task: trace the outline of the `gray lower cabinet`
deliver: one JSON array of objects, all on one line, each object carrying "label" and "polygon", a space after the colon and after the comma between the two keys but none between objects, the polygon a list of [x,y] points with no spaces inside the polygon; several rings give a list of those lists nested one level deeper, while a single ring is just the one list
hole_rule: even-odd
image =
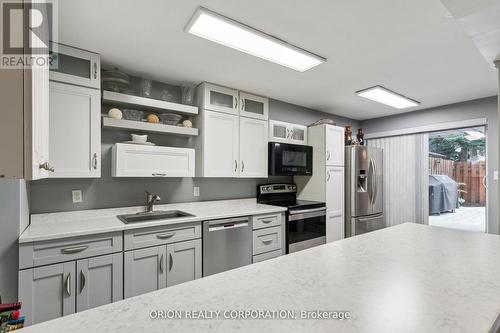
[{"label": "gray lower cabinet", "polygon": [[167,287],[196,279],[202,277],[202,246],[201,239],[194,240],[170,244],[167,245],[168,264],[167,281]]},{"label": "gray lower cabinet", "polygon": [[118,301],[123,299],[123,259],[121,253],[90,258],[86,259],[78,260],[76,264],[76,300],[77,298],[76,308],[77,312]]},{"label": "gray lower cabinet", "polygon": [[40,267],[28,269],[19,272],[19,298],[23,303],[22,310],[26,317],[25,321],[26,325],[31,325],[70,314],[75,313],[75,300],[76,294],[74,289],[75,283],[75,270],[76,262],[69,262]]},{"label": "gray lower cabinet", "polygon": [[125,252],[124,261],[125,268],[124,285],[124,290],[125,298],[135,296],[181,283],[196,279],[201,277],[202,268],[201,255],[201,239],[175,243]]},{"label": "gray lower cabinet", "polygon": [[23,303],[23,311],[26,316],[26,324],[30,325],[53,319],[123,299],[123,267],[122,254],[118,253],[62,263],[26,269],[19,272],[19,298]]},{"label": "gray lower cabinet", "polygon": [[165,268],[166,252],[166,245],[134,250],[125,252],[124,259],[124,296],[126,298],[146,293],[166,287],[166,272]]}]

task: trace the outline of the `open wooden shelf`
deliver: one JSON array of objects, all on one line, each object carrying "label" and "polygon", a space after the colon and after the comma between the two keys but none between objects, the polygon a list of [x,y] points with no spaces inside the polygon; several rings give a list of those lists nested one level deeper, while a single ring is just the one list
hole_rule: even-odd
[{"label": "open wooden shelf", "polygon": [[198,107],[194,106],[175,103],[165,101],[142,97],[109,91],[104,90],[102,93],[103,103],[108,105],[119,106],[123,106],[133,108],[137,108],[141,110],[153,110],[157,112],[170,112],[188,115],[198,115]]},{"label": "open wooden shelf", "polygon": [[147,132],[167,134],[173,135],[186,136],[198,136],[198,129],[176,126],[161,124],[157,124],[145,122],[129,120],[109,118],[110,117],[102,117],[102,127],[105,129],[130,130],[130,131]]}]

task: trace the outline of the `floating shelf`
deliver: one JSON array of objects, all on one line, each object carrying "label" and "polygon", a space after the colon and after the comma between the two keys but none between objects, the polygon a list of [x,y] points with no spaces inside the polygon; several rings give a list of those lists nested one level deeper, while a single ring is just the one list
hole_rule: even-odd
[{"label": "floating shelf", "polygon": [[131,95],[109,91],[104,90],[102,94],[103,98],[103,103],[115,106],[120,106],[133,107],[141,109],[149,109],[154,110],[157,112],[173,112],[188,115],[198,115],[198,107],[176,103]]},{"label": "floating shelf", "polygon": [[176,126],[161,124],[157,124],[137,121],[120,119],[115,119],[107,117],[102,117],[102,128],[107,129],[128,130],[146,132],[161,133],[165,134],[185,136],[198,136],[198,129]]}]

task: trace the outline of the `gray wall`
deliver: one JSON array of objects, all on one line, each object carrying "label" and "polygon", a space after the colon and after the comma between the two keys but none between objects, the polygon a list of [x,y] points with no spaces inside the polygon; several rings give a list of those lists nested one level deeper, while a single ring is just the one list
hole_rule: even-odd
[{"label": "gray wall", "polygon": [[498,151],[499,147],[498,142],[498,121],[497,112],[498,107],[497,96],[492,97],[443,106],[425,110],[387,117],[364,121],[361,124],[365,130],[365,133],[374,133],[422,126],[439,123],[457,121],[478,118],[487,118],[487,153],[488,155],[487,166],[489,178],[488,205],[488,228],[489,232],[498,234],[500,229],[498,218],[498,181],[493,180],[493,172],[498,169]]},{"label": "gray wall", "polygon": [[[172,203],[194,201],[241,198],[256,197],[256,185],[268,182],[283,181],[291,181],[291,177],[271,177],[267,179],[232,179],[222,178],[218,179],[200,178],[111,178],[111,148],[114,143],[129,140],[129,136],[125,132],[102,130],[102,163],[100,179],[50,179],[31,182],[31,213],[37,213],[127,206],[144,204],[146,189],[161,196],[163,203]],[[354,121],[275,100],[270,100],[270,119],[285,121],[307,125],[321,118],[330,118],[336,120],[341,127],[347,124],[359,125]],[[163,145],[169,146],[192,147],[193,143],[191,139],[179,138],[157,135],[150,135],[150,141]],[[83,192],[83,203],[72,204],[71,191],[80,188]],[[200,197],[193,197],[193,186],[200,186]]]},{"label": "gray wall", "polygon": [[4,303],[17,301],[18,259],[18,251],[17,240],[20,234],[28,224],[29,217],[26,186],[25,181],[13,180],[0,180],[0,295]]}]

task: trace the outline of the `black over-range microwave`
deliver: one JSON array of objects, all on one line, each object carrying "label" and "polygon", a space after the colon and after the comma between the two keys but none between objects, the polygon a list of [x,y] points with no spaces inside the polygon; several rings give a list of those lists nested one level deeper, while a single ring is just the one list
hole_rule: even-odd
[{"label": "black over-range microwave", "polygon": [[303,175],[312,175],[313,161],[313,149],[311,146],[291,144],[275,142],[269,142],[269,147],[268,152],[269,156],[268,161],[268,171],[269,175],[276,176]]}]

